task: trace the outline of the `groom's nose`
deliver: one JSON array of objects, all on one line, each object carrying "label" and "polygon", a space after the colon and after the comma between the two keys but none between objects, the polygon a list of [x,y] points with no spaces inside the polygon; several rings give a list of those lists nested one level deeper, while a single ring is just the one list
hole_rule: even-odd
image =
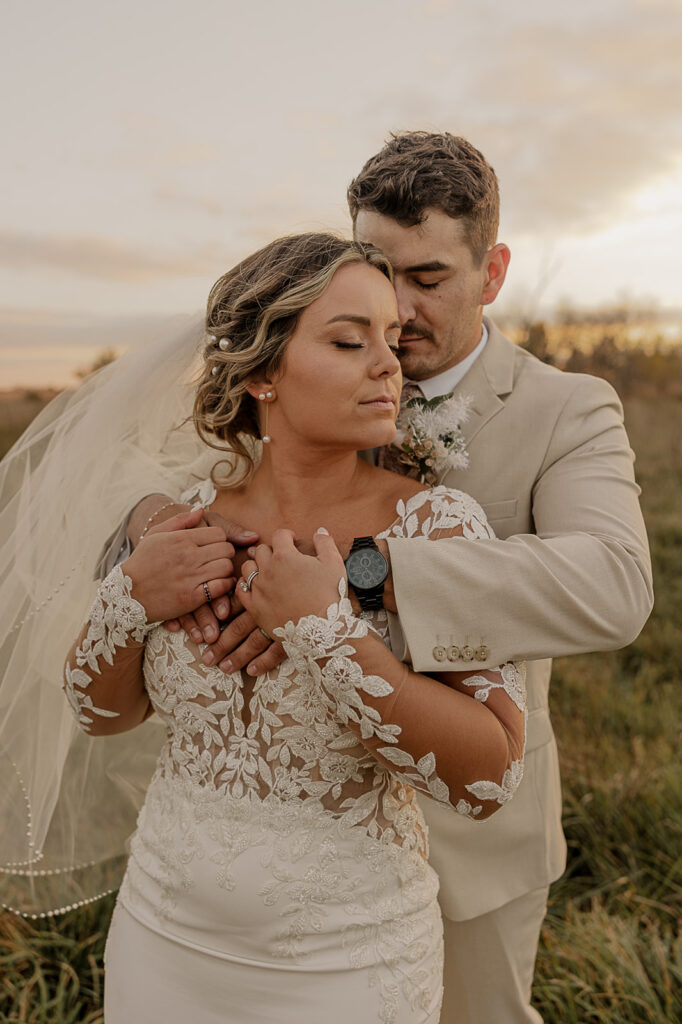
[{"label": "groom's nose", "polygon": [[412,288],[410,287],[409,283],[397,276],[394,283],[397,300],[399,320],[403,326],[416,318],[416,312]]}]

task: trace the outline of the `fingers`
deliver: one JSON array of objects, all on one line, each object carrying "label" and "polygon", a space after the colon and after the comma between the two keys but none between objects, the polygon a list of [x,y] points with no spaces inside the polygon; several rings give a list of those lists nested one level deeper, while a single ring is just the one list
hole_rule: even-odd
[{"label": "fingers", "polygon": [[[267,545],[263,544],[258,546],[254,549],[249,547],[249,553],[253,552],[253,556],[243,563],[241,569],[241,579],[238,587],[240,600],[245,604],[245,607],[249,607],[247,596],[251,588],[251,584],[247,589],[245,586],[248,579],[253,573],[264,571],[270,566],[273,556],[273,550]],[[289,533],[291,531],[281,531]]]},{"label": "fingers", "polygon": [[219,623],[210,605],[204,604],[194,612],[194,617],[196,621],[196,627],[200,632],[198,641],[194,635],[190,634],[195,642],[202,642],[202,637],[204,642],[211,643],[217,640],[220,634]]},{"label": "fingers", "polygon": [[206,514],[206,519],[210,526],[217,526],[224,530],[226,536],[229,541],[241,547],[254,544],[258,539],[259,535],[254,531],[248,530],[239,524],[225,518],[216,512],[208,511]]},{"label": "fingers", "polygon": [[179,530],[194,528],[200,523],[203,517],[204,511],[201,507],[180,512],[166,520],[152,527],[147,531],[147,535],[160,533],[173,532]]},{"label": "fingers", "polygon": [[[231,604],[231,596],[227,598],[222,597],[214,599],[211,603],[215,616],[220,620],[227,620],[233,612]],[[234,586],[234,578],[226,582],[229,582]],[[229,589],[227,593],[232,594]]]},{"label": "fingers", "polygon": [[[244,667],[268,646],[268,642],[257,628],[253,618],[249,613],[245,611],[236,616],[223,631],[217,641],[210,646],[202,655],[202,662],[207,665],[219,664],[220,668],[227,673],[232,672]],[[251,641],[245,649],[241,649],[246,640]]]},{"label": "fingers", "polygon": [[221,527],[215,526],[201,526],[196,528],[192,531],[191,540],[198,546],[211,546],[217,544],[223,544],[228,546],[232,551],[232,557],[234,554],[234,548],[232,544],[226,541],[225,532]]},{"label": "fingers", "polygon": [[320,527],[313,536],[313,543],[317,557],[323,562],[330,564],[343,564],[343,559],[333,538],[324,527]]},{"label": "fingers", "polygon": [[[252,562],[255,563],[253,567],[259,570],[266,570],[271,563],[273,555],[273,549],[265,544],[261,544],[256,547]],[[249,575],[244,573],[244,567],[242,567],[242,575]]]},{"label": "fingers", "polygon": [[[187,615],[180,616],[178,620],[180,626],[195,643],[202,643],[203,635],[193,614],[185,614]],[[169,625],[166,627],[170,629]]]},{"label": "fingers", "polygon": [[[205,603],[198,607],[193,614],[184,615],[177,619],[164,623],[166,629],[171,632],[177,632],[181,627],[195,643],[212,643],[218,639],[220,632],[219,619],[226,619],[230,613],[230,599],[225,600],[224,595],[229,593],[234,584],[234,578],[215,578],[206,583],[213,598],[211,604]],[[205,599],[203,584],[199,584],[201,596]]]},{"label": "fingers", "polygon": [[288,551],[295,548],[295,535],[292,530],[284,529],[278,529],[273,532],[272,537],[272,548],[273,552]]},{"label": "fingers", "polygon": [[275,668],[285,660],[287,656],[280,642],[275,642],[268,647],[257,657],[253,661],[249,663],[246,670],[248,674],[253,676],[262,674]]},{"label": "fingers", "polygon": [[[209,561],[199,566],[192,566],[189,572],[192,582],[195,582],[195,589],[213,580],[224,580],[229,579],[234,584],[234,570],[232,561],[228,559],[218,559]],[[203,590],[203,597],[197,603],[209,602],[227,592],[225,589],[215,590],[211,588],[210,598]]]},{"label": "fingers", "polygon": [[217,543],[213,543],[202,545],[197,549],[197,566],[203,566],[220,562],[221,564],[228,563],[231,567],[235,552],[234,547],[230,542],[223,542]]},{"label": "fingers", "polygon": [[241,570],[241,577],[238,587],[240,599],[246,609],[250,608],[250,593],[253,580],[249,584],[248,579],[254,573],[261,572],[255,560],[248,560],[243,563]]}]

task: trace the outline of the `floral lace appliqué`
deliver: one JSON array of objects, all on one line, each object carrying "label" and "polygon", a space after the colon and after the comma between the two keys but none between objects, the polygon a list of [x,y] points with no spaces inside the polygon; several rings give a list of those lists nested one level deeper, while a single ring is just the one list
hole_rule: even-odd
[{"label": "floral lace appliqu\u00e9", "polygon": [[129,639],[142,644],[148,632],[157,624],[147,622],[144,607],[131,596],[132,582],[123,572],[120,566],[116,566],[100,585],[94,602],[89,614],[87,634],[75,652],[76,667],[66,664],[64,688],[72,711],[80,726],[87,732],[91,730],[94,715],[111,718],[120,716],[118,712],[95,706],[90,696],[85,692],[92,682],[91,676],[81,668],[86,665],[91,672],[100,675],[99,658],[112,665],[116,648],[125,647]]}]

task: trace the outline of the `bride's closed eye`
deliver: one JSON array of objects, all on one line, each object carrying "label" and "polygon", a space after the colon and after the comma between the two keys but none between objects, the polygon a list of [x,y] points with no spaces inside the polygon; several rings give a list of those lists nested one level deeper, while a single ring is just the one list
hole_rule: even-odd
[{"label": "bride's closed eye", "polygon": [[[343,349],[357,349],[365,347],[363,343],[353,342],[335,341],[333,343],[335,347]],[[388,344],[389,349],[394,355],[398,355],[399,351],[399,346],[396,344]]]}]

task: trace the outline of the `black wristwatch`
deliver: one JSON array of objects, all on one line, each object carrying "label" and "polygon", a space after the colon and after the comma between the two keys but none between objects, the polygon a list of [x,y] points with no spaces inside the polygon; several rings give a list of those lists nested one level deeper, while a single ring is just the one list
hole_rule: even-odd
[{"label": "black wristwatch", "polygon": [[384,584],[388,576],[389,566],[387,559],[380,552],[372,536],[354,538],[350,552],[345,561],[349,584],[353,587],[363,611],[377,610],[383,607]]}]

